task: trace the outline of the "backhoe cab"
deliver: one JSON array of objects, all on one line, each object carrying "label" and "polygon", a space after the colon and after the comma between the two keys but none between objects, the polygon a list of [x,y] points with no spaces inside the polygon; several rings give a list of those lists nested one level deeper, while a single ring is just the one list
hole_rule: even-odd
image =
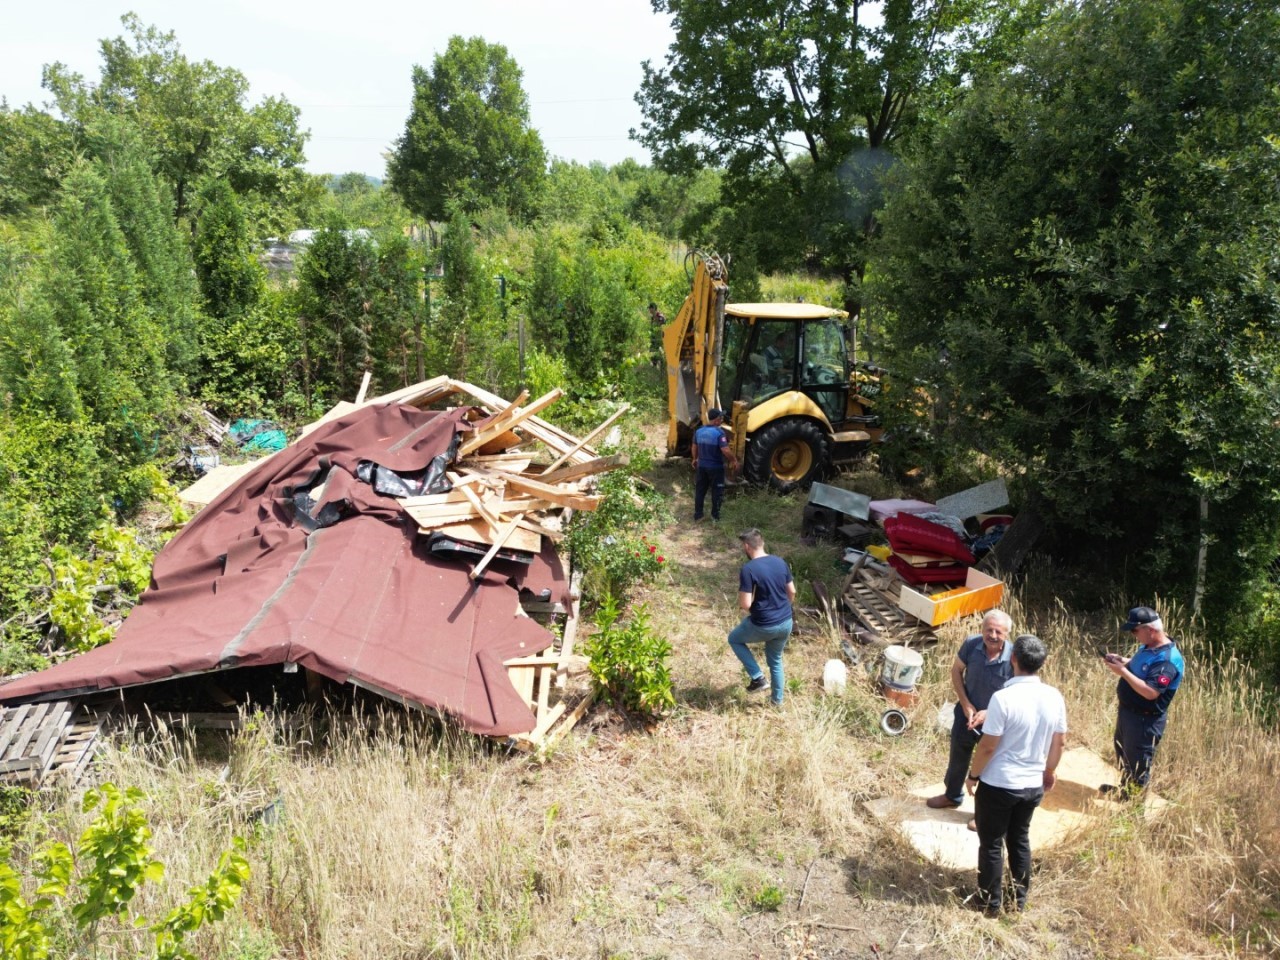
[{"label": "backhoe cab", "polygon": [[770,485],[783,491],[812,483],[833,462],[855,459],[881,438],[882,429],[871,408],[880,383],[877,377],[851,365],[845,311],[804,303],[728,304],[727,269],[718,257],[698,258],[691,293],[664,332],[669,392],[668,455],[688,455],[693,430],[705,421],[707,409],[718,406],[729,411],[730,442],[748,482]]}]

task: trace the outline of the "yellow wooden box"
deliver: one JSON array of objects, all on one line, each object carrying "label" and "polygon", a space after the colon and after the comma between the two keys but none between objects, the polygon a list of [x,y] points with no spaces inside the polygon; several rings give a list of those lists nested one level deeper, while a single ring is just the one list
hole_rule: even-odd
[{"label": "yellow wooden box", "polygon": [[965,586],[930,595],[925,594],[904,584],[901,590],[898,605],[905,612],[931,626],[936,626],[954,619],[974,613],[985,612],[998,606],[1003,596],[1004,583],[973,568],[967,571]]}]

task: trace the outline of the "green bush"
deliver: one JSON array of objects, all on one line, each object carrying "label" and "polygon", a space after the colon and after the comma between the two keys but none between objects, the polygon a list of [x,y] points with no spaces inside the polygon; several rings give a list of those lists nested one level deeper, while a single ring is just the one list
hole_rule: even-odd
[{"label": "green bush", "polygon": [[668,662],[672,649],[669,642],[652,631],[647,607],[641,605],[635,609],[629,622],[619,625],[619,603],[612,595],[605,595],[595,617],[596,632],[585,645],[591,676],[597,692],[619,706],[648,718],[656,718],[675,704]]},{"label": "green bush", "polygon": [[[144,883],[159,883],[164,877],[164,864],[151,858],[151,831],[141,807],[142,791],[132,788],[123,791],[109,783],[84,795],[83,810],[98,813],[81,835],[74,850],[62,842],[47,843],[31,860],[31,875],[26,879],[13,867],[8,849],[0,859],[0,954],[8,960],[47,960],[57,943],[68,956],[97,955],[100,943],[110,934],[113,940],[145,925],[153,936],[155,960],[196,960],[184,944],[187,936],[202,926],[220,921],[232,910],[249,876],[249,864],[243,855],[244,841],[236,836],[206,881],[190,889],[186,900],[158,921],[132,914],[130,903]],[[30,900],[24,889],[33,886],[35,895]]]}]

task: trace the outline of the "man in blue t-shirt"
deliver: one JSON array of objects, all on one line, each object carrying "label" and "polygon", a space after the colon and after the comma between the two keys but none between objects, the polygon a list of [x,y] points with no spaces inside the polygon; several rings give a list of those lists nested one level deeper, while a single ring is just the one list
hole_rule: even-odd
[{"label": "man in blue t-shirt", "polygon": [[[749,680],[746,691],[754,692],[772,689],[772,702],[778,706],[783,702],[785,687],[783,653],[792,629],[792,606],[796,593],[793,579],[787,563],[781,558],[766,553],[762,536],[758,529],[753,528],[739,534],[739,540],[748,559],[739,570],[739,607],[748,614],[728,635],[728,643],[746,670]],[[763,643],[770,676],[767,681],[748,644]]]},{"label": "man in blue t-shirt", "polygon": [[695,475],[695,498],[694,521],[703,519],[706,494],[709,490],[712,496],[711,517],[718,522],[725,489],[725,471],[726,461],[736,469],[737,461],[729,447],[728,440],[723,429],[724,411],[716,407],[708,410],[708,422],[694,432],[692,447],[692,458]]},{"label": "man in blue t-shirt", "polygon": [[959,807],[964,800],[965,778],[973,751],[983,735],[983,724],[991,697],[1013,676],[1012,645],[1009,640],[1012,624],[1011,618],[1004,611],[996,609],[988,612],[983,619],[980,633],[967,638],[957,652],[951,668],[951,684],[957,698],[951,731],[948,766],[944,778],[944,792],[926,800],[926,805],[936,810]]},{"label": "man in blue t-shirt", "polygon": [[[1156,749],[1164,733],[1168,708],[1182,680],[1185,670],[1184,660],[1173,639],[1166,635],[1160,615],[1151,607],[1140,606],[1131,609],[1121,629],[1133,633],[1141,645],[1132,657],[1126,658],[1114,653],[1104,653],[1104,665],[1119,678],[1117,686],[1118,710],[1114,738],[1116,755],[1122,769],[1120,790],[1139,790],[1147,786]],[[1112,784],[1101,786],[1101,792],[1108,793],[1116,789]]]}]

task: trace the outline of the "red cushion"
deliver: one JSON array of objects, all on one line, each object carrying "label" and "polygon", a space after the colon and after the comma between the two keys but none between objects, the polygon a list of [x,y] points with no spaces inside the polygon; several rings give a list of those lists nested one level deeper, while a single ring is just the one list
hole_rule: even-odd
[{"label": "red cushion", "polygon": [[948,557],[972,565],[976,560],[969,548],[955,532],[943,526],[909,514],[900,514],[884,521],[884,527],[890,543],[895,551],[909,553],[932,553]]},{"label": "red cushion", "polygon": [[903,578],[908,583],[918,585],[936,583],[961,583],[965,581],[968,567],[961,565],[931,568],[915,567],[906,563],[896,555],[890,555],[888,562]]}]

